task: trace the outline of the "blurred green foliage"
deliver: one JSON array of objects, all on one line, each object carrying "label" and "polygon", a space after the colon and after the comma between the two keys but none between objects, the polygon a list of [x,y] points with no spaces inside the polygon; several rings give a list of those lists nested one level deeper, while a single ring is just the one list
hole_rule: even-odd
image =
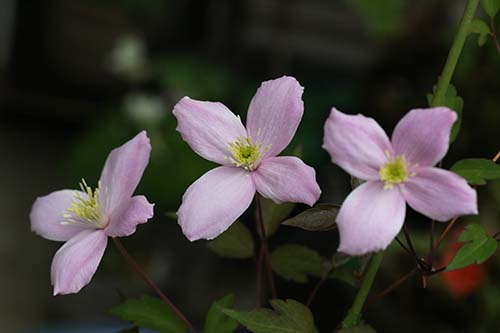
[{"label": "blurred green foliage", "polygon": [[378,38],[385,38],[389,36],[393,36],[401,34],[404,20],[404,11],[405,7],[408,3],[408,0],[379,0],[375,1],[371,0],[344,0],[361,18],[369,34]]}]

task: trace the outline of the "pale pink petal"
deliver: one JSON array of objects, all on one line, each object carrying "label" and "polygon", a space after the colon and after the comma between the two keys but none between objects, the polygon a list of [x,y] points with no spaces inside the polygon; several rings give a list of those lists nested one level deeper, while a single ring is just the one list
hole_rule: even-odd
[{"label": "pale pink petal", "polygon": [[392,148],[389,139],[384,131],[374,119],[360,115],[347,115],[333,108],[325,124],[324,131],[324,143],[322,147],[328,151],[333,162],[355,177],[365,180],[375,180],[379,179],[379,170],[381,166],[387,162],[387,153],[392,153]]},{"label": "pale pink petal", "polygon": [[302,98],[303,88],[295,78],[285,76],[278,79],[263,82],[257,91],[250,104],[247,119],[247,129],[252,141],[262,143],[264,147],[269,147],[263,156],[276,156],[288,146],[296,131],[302,117],[304,108]]},{"label": "pale pink petal", "polygon": [[478,214],[477,199],[476,191],[467,184],[466,180],[452,172],[432,167],[415,169],[416,175],[410,178],[401,188],[403,195],[410,206],[415,210],[432,219],[439,221],[447,221],[455,217],[463,215],[473,215]]},{"label": "pale pink petal", "polygon": [[242,124],[240,118],[233,113],[225,106],[222,103],[199,101],[184,97],[175,106],[173,112],[178,122],[177,130],[181,135],[184,141],[198,154],[208,160],[224,165],[231,164],[230,158],[232,155],[228,150],[229,144],[234,142],[247,136],[246,130]]},{"label": "pale pink petal", "polygon": [[249,206],[255,194],[255,187],[250,173],[242,168],[237,168],[221,166],[207,172],[188,188],[183,197],[182,204],[177,213],[178,218],[178,222],[182,229],[184,234],[191,242],[200,239],[213,239],[226,230]]},{"label": "pale pink petal", "polygon": [[106,234],[110,237],[121,237],[128,236],[134,233],[138,224],[143,224],[153,217],[154,212],[153,211],[154,204],[149,203],[145,196],[134,196],[115,209],[110,219],[109,225],[105,229]]},{"label": "pale pink petal", "polygon": [[[95,225],[81,221],[72,214],[72,217],[64,217],[65,214],[70,214],[66,211],[70,206],[72,201],[79,191],[67,190],[61,190],[52,193],[46,196],[40,197],[34,203],[30,214],[31,226],[31,230],[46,239],[58,241],[66,241],[73,237],[83,230],[94,228]],[[83,197],[85,194],[81,192],[80,193]]]},{"label": "pale pink petal", "polygon": [[393,148],[396,155],[404,155],[407,161],[412,165],[418,164],[420,166],[433,166],[444,157],[448,149],[451,128],[457,117],[456,113],[445,107],[439,107],[427,109],[416,109],[409,112],[401,119],[394,130],[392,137]]},{"label": "pale pink petal", "polygon": [[56,253],[52,262],[51,273],[52,284],[54,287],[54,295],[76,293],[89,283],[97,269],[105,250],[107,243],[107,237],[103,230],[86,230],[81,232],[62,246]]},{"label": "pale pink petal", "polygon": [[401,229],[404,222],[406,209],[405,201],[398,188],[384,189],[384,184],[381,182],[375,182],[369,181],[356,188],[346,199],[342,205],[337,218],[337,222],[340,234],[340,243],[338,251],[357,256],[372,252],[383,250],[388,246],[397,235]]},{"label": "pale pink petal", "polygon": [[109,155],[107,159],[100,178],[100,188],[99,199],[105,213],[111,215],[114,209],[124,202],[129,200],[134,192],[138,184],[149,161],[151,149],[150,141],[144,130],[131,140],[119,147],[114,149]]},{"label": "pale pink petal", "polygon": [[257,169],[252,174],[257,190],[263,196],[272,200],[278,204],[285,202],[298,202],[307,204],[311,206],[318,200],[322,191],[316,181],[315,170],[311,167],[307,165],[300,159],[296,157],[272,157],[263,160]]}]

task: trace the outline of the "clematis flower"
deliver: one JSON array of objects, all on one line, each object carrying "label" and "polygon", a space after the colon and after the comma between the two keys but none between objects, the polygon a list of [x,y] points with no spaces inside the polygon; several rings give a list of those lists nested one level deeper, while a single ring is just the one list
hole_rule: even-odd
[{"label": "clematis flower", "polygon": [[397,235],[403,226],[406,210],[406,203],[415,210],[432,219],[443,222],[461,215],[478,214],[476,191],[470,187],[464,179],[452,172],[433,167],[445,156],[448,149],[451,128],[456,119],[456,113],[445,107],[439,107],[428,109],[415,109],[406,114],[397,125],[390,140],[375,120],[361,115],[345,115],[334,108],[325,124],[324,143],[323,147],[329,152],[333,162],[355,177],[366,181],[352,192],[344,201],[337,217],[340,236],[339,251],[352,255],[359,255],[385,249]]},{"label": "clematis flower", "polygon": [[185,97],[178,102],[174,108],[173,113],[179,123],[177,129],[182,137],[195,152],[206,159],[222,165],[207,172],[187,189],[183,197],[182,204],[177,213],[179,223],[185,236],[191,241],[202,239],[213,239],[223,232],[250,206],[256,191],[277,203],[288,202],[301,202],[312,206],[320,196],[321,191],[315,179],[315,171],[296,157],[276,157],[279,153],[285,149],[292,139],[303,115],[302,88],[295,78],[283,77],[275,80],[263,82],[250,104],[247,119],[247,128],[243,126],[240,119],[221,103],[198,101]]},{"label": "clematis flower", "polygon": [[49,240],[66,242],[57,252],[53,258],[51,270],[51,279],[54,290],[54,295],[76,293],[89,283],[99,264],[106,248],[108,237],[121,237],[128,236],[134,233],[138,224],[144,223],[153,216],[153,207],[144,196],[132,196],[149,161],[151,148],[149,140],[145,132],[141,132],[131,140],[120,147],[113,150],[108,156],[101,175],[98,188],[94,190],[82,179],[81,190],[60,190],[43,197],[39,197],[33,205],[30,216],[32,231]]}]

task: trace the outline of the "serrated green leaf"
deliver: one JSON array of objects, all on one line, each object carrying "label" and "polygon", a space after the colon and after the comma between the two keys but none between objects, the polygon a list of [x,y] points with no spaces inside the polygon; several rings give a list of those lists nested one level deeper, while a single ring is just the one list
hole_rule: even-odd
[{"label": "serrated green leaf", "polygon": [[[449,108],[457,113],[457,119],[453,125],[450,136],[450,143],[455,140],[460,130],[462,121],[463,99],[459,96],[457,96],[457,91],[455,87],[450,83],[445,94],[445,98],[441,106],[445,106]],[[432,95],[431,93],[427,94],[427,98],[429,106],[433,106],[432,103],[436,90],[436,86],[434,86]]]},{"label": "serrated green leaf", "polygon": [[262,214],[266,233],[267,237],[273,235],[278,229],[282,221],[286,219],[290,214],[295,207],[295,203],[291,203],[275,204],[272,200],[261,197],[260,199],[261,201]]},{"label": "serrated green leaf", "polygon": [[450,170],[465,178],[470,184],[479,185],[485,184],[487,180],[496,180],[500,179],[500,165],[493,162],[493,161],[486,159],[466,159],[456,162],[450,169]]},{"label": "serrated green leaf", "polygon": [[186,332],[187,328],[183,321],[177,317],[170,307],[157,298],[145,295],[138,299],[130,299],[123,303],[116,306],[111,309],[111,313],[139,327],[147,328],[160,331],[162,333],[179,333]]},{"label": "serrated green leaf", "polygon": [[340,207],[338,205],[328,204],[317,204],[315,207],[308,209],[296,216],[292,218],[286,220],[281,224],[285,225],[299,228],[310,231],[329,231],[335,229],[336,226],[335,221]]},{"label": "serrated green leaf", "polygon": [[494,18],[500,9],[500,0],[481,0],[481,4],[484,11],[486,12],[489,17]]},{"label": "serrated green leaf", "polygon": [[257,309],[250,311],[246,311],[224,310],[224,313],[235,319],[253,333],[317,333],[314,323],[313,317],[309,309],[304,305],[292,299],[285,300],[271,300],[270,303],[274,310],[266,309]]},{"label": "serrated green leaf", "polygon": [[341,329],[338,333],[376,333],[375,329],[368,325],[359,325],[361,326],[357,326],[348,328]]},{"label": "serrated green leaf", "polygon": [[490,34],[490,29],[487,23],[480,19],[475,19],[469,24],[470,33],[474,33],[479,35],[478,38],[478,46],[482,46],[486,43],[488,35]]},{"label": "serrated green leaf", "polygon": [[235,222],[230,228],[213,240],[207,242],[207,247],[214,252],[222,257],[238,259],[244,259],[252,257],[254,252],[254,240],[252,235],[246,226],[240,222]]},{"label": "serrated green leaf", "polygon": [[496,252],[498,245],[497,240],[489,236],[484,228],[478,224],[470,224],[465,229],[460,236],[458,240],[461,242],[465,242],[455,255],[455,256],[448,265],[446,270],[449,271],[459,269],[474,264],[480,264],[484,262]]},{"label": "serrated green leaf", "polygon": [[271,255],[271,265],[274,271],[284,279],[294,281],[298,283],[307,283],[309,274],[317,277],[322,277],[323,268],[321,256],[314,250],[304,246],[296,244],[286,244],[276,249]]},{"label": "serrated green leaf", "polygon": [[207,315],[204,327],[204,333],[233,333],[238,326],[238,322],[236,320],[229,317],[221,311],[224,309],[232,308],[234,304],[234,295],[230,294],[221,299],[214,302],[208,312]]}]

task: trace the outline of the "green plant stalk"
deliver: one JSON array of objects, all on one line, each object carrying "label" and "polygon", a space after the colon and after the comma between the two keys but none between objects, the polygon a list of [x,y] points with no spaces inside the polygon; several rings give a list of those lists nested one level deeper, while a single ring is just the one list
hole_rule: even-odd
[{"label": "green plant stalk", "polygon": [[374,254],[371,260],[367,270],[363,278],[362,283],[353,303],[347,315],[342,322],[342,328],[347,328],[355,326],[361,324],[361,313],[365,302],[367,298],[374,281],[376,275],[382,261],[384,253],[385,252],[381,251]]},{"label": "green plant stalk", "polygon": [[460,24],[458,31],[455,37],[444,66],[443,70],[439,79],[434,97],[431,103],[433,107],[444,105],[445,96],[460,56],[467,37],[470,33],[470,25],[475,15],[480,0],[468,0]]}]

